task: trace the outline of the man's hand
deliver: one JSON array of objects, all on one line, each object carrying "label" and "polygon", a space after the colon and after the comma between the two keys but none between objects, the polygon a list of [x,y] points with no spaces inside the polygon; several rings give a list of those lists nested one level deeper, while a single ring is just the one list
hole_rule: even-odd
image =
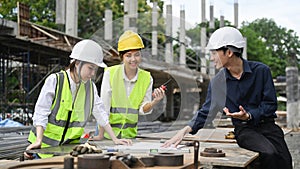
[{"label": "man's hand", "polygon": [[162,146],[163,147],[171,147],[169,146],[174,145],[174,147],[178,147],[176,146],[181,142],[185,135],[187,133],[191,131],[191,128],[188,126],[186,126],[186,127],[180,130],[170,139],[165,142]]},{"label": "man's hand", "polygon": [[232,114],[226,106],[223,110],[227,116],[238,119],[243,120],[248,120],[250,119],[250,115],[241,105],[239,107],[240,111],[238,112],[234,112]]}]

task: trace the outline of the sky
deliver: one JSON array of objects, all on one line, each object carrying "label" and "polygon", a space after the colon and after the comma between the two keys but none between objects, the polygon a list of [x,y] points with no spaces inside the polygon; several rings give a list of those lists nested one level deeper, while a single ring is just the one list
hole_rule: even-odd
[{"label": "sky", "polygon": [[[222,14],[226,20],[227,20],[234,24],[234,2],[237,1],[239,9],[238,12],[238,23],[239,21],[238,27],[240,27],[243,21],[250,22],[254,21],[256,19],[266,18],[274,20],[278,26],[283,27],[294,30],[299,38],[300,34],[300,5],[299,0],[206,0],[206,19],[209,19],[209,8],[210,4],[214,4],[214,17],[219,19]],[[172,4],[172,15],[179,18],[181,9],[185,9],[186,28],[189,28],[189,26],[193,26],[197,23],[201,23],[201,0],[165,0],[165,5]]]}]

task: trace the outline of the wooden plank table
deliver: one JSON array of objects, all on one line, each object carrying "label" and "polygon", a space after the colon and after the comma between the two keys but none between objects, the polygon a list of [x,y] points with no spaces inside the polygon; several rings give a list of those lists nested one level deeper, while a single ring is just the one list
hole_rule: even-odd
[{"label": "wooden plank table", "polygon": [[[199,158],[200,163],[199,167],[207,166],[210,167],[216,166],[229,167],[233,167],[242,168],[246,167],[254,160],[258,157],[258,153],[253,152],[239,147],[236,143],[223,143],[219,142],[215,143],[211,142],[200,142],[199,153],[198,160]],[[18,162],[12,163],[7,161],[5,165],[0,163],[0,168],[7,169],[21,168],[22,169],[41,168],[46,166],[49,168],[63,168],[64,157],[68,156],[69,153],[75,145],[65,145],[65,146],[40,149],[41,151],[46,152],[54,152],[54,154],[61,155],[51,158],[47,159],[33,160],[27,160],[23,162]],[[194,146],[190,147],[182,147],[182,149],[178,149],[177,153],[184,154],[184,166],[171,166],[163,167],[165,166],[143,167],[138,168],[145,169],[153,169],[151,168],[160,169],[167,169],[165,168],[174,169],[188,169],[193,168],[194,164]],[[130,151],[126,151],[125,153],[129,153],[138,158],[147,157],[151,157],[150,149],[153,145],[162,144],[159,140],[148,139],[144,138],[145,139],[133,139],[134,144],[133,145],[141,143],[147,143],[149,150],[144,149],[140,152],[134,150],[130,153]],[[200,152],[206,148],[215,148],[219,150],[221,149],[225,154],[225,157],[206,157],[200,156]],[[94,141],[93,143],[102,148],[111,147],[120,148],[120,146],[115,146],[111,140],[103,140],[101,141]],[[77,163],[77,158],[75,158],[75,166]],[[177,152],[172,149],[172,154]],[[186,149],[190,149],[187,153]],[[220,132],[224,130],[218,130]],[[130,146],[127,147],[130,149]],[[214,134],[211,135],[214,136]]]},{"label": "wooden plank table", "polygon": [[[197,132],[197,134],[193,135],[189,134],[184,137],[184,140],[191,140],[189,141],[197,140],[202,142],[227,143],[236,143],[236,140],[234,139],[225,139],[225,135],[229,133],[227,132],[233,131],[233,128],[217,128],[213,129],[202,129]],[[156,139],[168,139],[175,135],[177,133],[177,129],[176,131],[167,131],[158,133],[154,133],[138,135],[139,138],[146,138],[151,139],[149,138]]]},{"label": "wooden plank table", "polygon": [[259,156],[259,153],[258,153],[241,148],[236,144],[234,143],[228,143],[230,144],[224,143],[215,143],[201,142],[200,145],[200,151],[202,151],[206,148],[215,148],[225,153],[225,157],[206,157],[200,156],[200,164],[204,164],[210,166],[239,167],[243,168],[246,167]]},{"label": "wooden plank table", "polygon": [[[184,138],[184,140],[191,140],[189,141],[197,140],[201,142],[205,142],[222,143],[236,143],[236,140],[234,139],[227,139],[226,140],[225,135],[232,131],[234,131],[234,128],[216,128],[212,129],[202,129],[198,131],[195,135],[187,134]],[[179,131],[177,130],[173,130],[175,131],[167,131],[158,133],[154,133],[138,135],[137,137],[139,138],[156,139],[160,139],[163,141],[167,139],[169,139],[173,136]],[[291,130],[291,129],[282,128],[285,135],[292,131]]]},{"label": "wooden plank table", "polygon": [[[243,168],[246,167],[259,156],[259,154],[255,152],[251,151],[241,148],[235,143],[220,143],[204,142],[200,142],[199,153],[199,154],[198,158],[200,162],[200,166],[203,165],[212,167],[213,166],[234,167],[239,167]],[[181,149],[185,149],[180,151],[180,147],[177,153],[181,153],[184,154],[184,164],[185,166],[189,166],[194,163],[194,149],[193,145],[188,147],[182,147]],[[214,148],[218,150],[223,150],[221,151],[225,153],[225,157],[206,157],[200,156],[200,152],[205,150],[204,149],[206,148]],[[134,150],[131,154],[139,158],[143,157],[147,157],[151,156],[150,150],[149,149],[148,153],[144,152],[139,153],[135,151]],[[152,144],[157,144],[157,141],[143,139],[143,142],[148,142],[149,144],[149,148],[151,148]],[[176,153],[176,151],[172,150],[171,153]],[[186,151],[186,149],[189,149],[189,152]],[[154,167],[148,167],[149,169]],[[125,152],[128,153],[130,152]]]},{"label": "wooden plank table", "polygon": [[[203,157],[199,155],[200,166],[208,166],[212,167],[212,166],[235,167],[239,167],[243,168],[246,167],[254,160],[258,157],[258,153],[246,150],[239,147],[234,143],[219,143],[201,142],[199,152],[204,150],[206,148],[212,148],[221,149],[225,153],[225,157]],[[27,160],[23,162],[16,162],[12,163],[11,161],[2,163],[0,161],[0,168],[7,169],[12,169],[16,168],[23,169],[46,168],[44,167],[55,168],[63,168],[64,157],[69,156],[68,154],[63,156],[58,156],[46,159],[34,160]],[[184,155],[184,166],[171,166],[173,167],[168,166],[140,167],[138,168],[145,169],[153,169],[151,168],[160,169],[168,168],[171,169],[184,169],[193,168],[194,162],[194,152],[193,147],[188,147],[190,150],[190,152],[183,153]],[[138,158],[149,156],[151,156],[149,151],[149,153],[129,153]],[[149,140],[149,145],[155,141],[153,140]],[[74,164],[77,164],[77,158],[75,158]],[[97,144],[103,145],[100,140]],[[148,140],[144,140],[145,142]]]}]

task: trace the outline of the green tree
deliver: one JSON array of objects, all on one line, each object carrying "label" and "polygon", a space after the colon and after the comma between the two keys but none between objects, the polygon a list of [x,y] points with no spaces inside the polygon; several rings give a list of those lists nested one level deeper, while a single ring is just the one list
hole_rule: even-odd
[{"label": "green tree", "polygon": [[273,62],[271,62],[272,55],[272,51],[268,48],[267,47],[266,43],[260,39],[260,38],[256,32],[248,27],[244,27],[240,30],[244,37],[246,37],[247,41],[247,58],[248,60],[252,60],[262,62],[268,65],[269,65]]},{"label": "green tree", "polygon": [[83,0],[79,0],[78,19],[78,36],[86,38],[88,38],[99,29],[102,29],[104,25],[105,11],[107,9],[111,9],[113,13],[113,20],[114,20],[120,17],[123,13],[123,5],[122,7],[123,0],[88,0],[90,1]]},{"label": "green tree", "polygon": [[[204,27],[207,29],[205,37],[209,37],[211,33],[215,31],[216,29],[220,27],[220,22],[216,17],[215,19],[215,29],[210,29],[209,26],[209,21],[197,24],[196,25],[195,27],[190,29],[186,31],[186,35],[190,42],[188,45],[188,47],[186,53],[188,57],[187,62],[188,67],[192,69],[196,69],[195,68],[199,71],[200,71],[200,67],[199,66],[195,66],[195,62],[198,62],[198,65],[201,65],[199,56],[200,56],[201,36],[203,36],[201,33],[201,28]],[[225,20],[224,23],[225,26],[232,26],[230,22],[227,20]],[[176,45],[174,47],[174,51],[179,50],[178,47],[180,46]],[[178,36],[179,38],[179,34],[178,32]],[[198,52],[197,50],[198,48]]]},{"label": "green tree", "polygon": [[[209,26],[209,21],[206,22],[197,24],[196,25],[195,27],[190,29],[186,31],[186,36],[190,38],[191,40],[191,46],[194,47],[200,46],[200,40],[201,36],[200,31],[201,33],[201,27],[205,27],[207,31],[206,32],[206,37],[209,37],[209,33],[210,34],[216,30],[217,29],[210,29]],[[216,17],[215,19],[215,28],[219,28],[220,26],[220,22]],[[232,26],[230,22],[231,21],[225,20],[224,23],[225,26]]]},{"label": "green tree", "polygon": [[[114,25],[116,28],[115,32],[121,32],[122,28],[124,12],[124,0],[78,0],[78,37],[88,38],[99,29],[102,29],[104,25],[104,14],[106,9],[111,9],[113,13],[113,17]],[[30,6],[30,21],[34,23],[40,24],[52,28],[59,28],[55,23],[55,4],[56,0],[0,0],[0,17],[10,20],[17,21],[17,1]],[[148,3],[150,2],[157,1],[160,15],[162,15],[164,2],[161,0],[153,0],[149,1],[145,0],[138,0],[138,13],[141,13],[143,20],[139,21],[138,19],[138,24],[146,31],[151,28],[151,24],[148,23],[151,22],[151,8]],[[163,25],[162,21],[159,21],[160,25]]]},{"label": "green tree", "polygon": [[55,0],[0,0],[0,6],[1,6],[0,10],[0,14],[1,14],[3,18],[14,21],[17,21],[17,2],[19,2],[23,4],[29,5],[30,9],[30,21],[38,24],[52,28],[56,28],[55,19]]},{"label": "green tree", "polygon": [[[299,57],[300,51],[300,43],[299,38],[293,30],[289,30],[285,28],[281,27],[276,24],[274,20],[270,19],[262,18],[263,19],[258,19],[250,23],[244,22],[242,25],[241,30],[247,38],[247,42],[248,46],[247,53],[250,60],[256,60],[261,61],[269,65],[271,69],[273,76],[274,77],[285,74],[285,67],[290,64],[290,57],[294,54]],[[298,63],[299,59],[294,60],[294,62]]]}]

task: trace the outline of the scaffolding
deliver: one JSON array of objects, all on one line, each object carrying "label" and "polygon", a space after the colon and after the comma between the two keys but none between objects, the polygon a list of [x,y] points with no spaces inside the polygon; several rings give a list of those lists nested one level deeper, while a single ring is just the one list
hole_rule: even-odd
[{"label": "scaffolding", "polygon": [[18,3],[18,22],[16,23],[1,19],[0,33],[0,89],[1,93],[0,100],[0,110],[2,119],[11,118],[25,124],[29,123],[30,117],[32,113],[34,104],[45,79],[50,74],[65,68],[69,62],[69,56],[72,46],[76,43],[81,40],[80,38],[69,36],[58,31],[34,24],[28,21],[29,17],[29,7],[25,5]]},{"label": "scaffolding", "polygon": [[[26,115],[23,119],[31,119],[32,112],[45,78],[51,73],[59,71],[69,65],[69,57],[72,48],[81,38],[72,36],[65,33],[36,24],[29,21],[29,7],[18,3],[18,21],[17,23],[0,18],[0,48],[0,89],[1,93],[0,100],[0,117],[4,118],[17,112],[21,112]],[[143,61],[140,67],[150,72],[152,76],[155,80],[153,86],[154,88],[158,87],[170,78],[174,79],[168,87],[165,118],[172,120],[177,117],[179,112],[186,112],[192,116],[194,104],[200,104],[204,101],[199,99],[199,94],[204,92],[201,88],[206,88],[208,83],[208,76],[197,71],[188,69],[174,64],[165,63],[161,57],[165,54],[160,52],[158,58],[152,58],[150,48],[143,49]],[[109,66],[121,63],[116,50],[109,42],[102,39],[102,32],[98,32],[100,36],[94,36],[91,38],[100,44],[103,48],[105,63]],[[96,86],[100,92],[102,76],[98,76],[96,80]],[[198,60],[191,62],[196,65],[195,69],[199,70]],[[150,38],[143,36],[146,43],[150,43]],[[185,96],[180,92],[186,92]],[[184,115],[183,118],[189,118]],[[149,117],[150,120],[155,117]],[[98,70],[103,72],[103,69]],[[25,123],[29,123],[25,120]]]}]

